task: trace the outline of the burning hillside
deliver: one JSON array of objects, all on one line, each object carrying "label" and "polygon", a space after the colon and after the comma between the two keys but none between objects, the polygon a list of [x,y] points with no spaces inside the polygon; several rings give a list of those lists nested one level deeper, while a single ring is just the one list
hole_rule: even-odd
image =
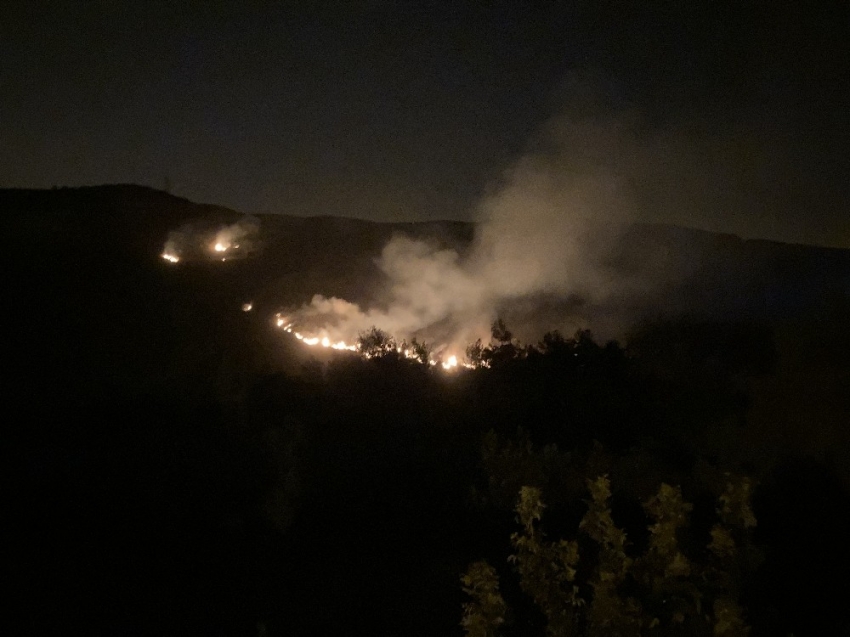
[{"label": "burning hillside", "polygon": [[278,312],[275,316],[275,325],[307,346],[340,351],[355,352],[366,358],[372,358],[379,355],[395,352],[399,356],[431,366],[438,366],[447,371],[463,367],[471,368],[474,366],[466,362],[460,363],[456,354],[434,355],[427,345],[418,343],[414,338],[410,343],[403,341],[398,345],[393,337],[374,327],[370,330],[359,335],[356,341],[350,342],[343,340],[332,341],[326,330],[322,329],[314,333],[303,333],[286,317]]},{"label": "burning hillside", "polygon": [[259,219],[247,216],[235,223],[214,229],[210,227],[208,222],[192,223],[185,224],[178,230],[170,232],[160,255],[164,260],[175,264],[185,260],[207,260],[214,259],[224,261],[231,259],[242,259],[255,252],[258,246],[257,238],[260,226]]}]

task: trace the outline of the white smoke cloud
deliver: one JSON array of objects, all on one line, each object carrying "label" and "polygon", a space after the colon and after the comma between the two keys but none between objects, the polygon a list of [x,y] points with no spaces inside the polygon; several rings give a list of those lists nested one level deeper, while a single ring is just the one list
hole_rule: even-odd
[{"label": "white smoke cloud", "polygon": [[[443,349],[456,350],[479,338],[488,339],[491,322],[508,309],[535,305],[535,299],[562,301],[580,297],[586,303],[602,303],[611,295],[642,287],[614,276],[606,262],[626,222],[634,216],[628,181],[641,147],[635,118],[615,115],[604,117],[566,117],[551,121],[537,140],[539,148],[524,157],[504,175],[500,184],[479,205],[475,239],[469,253],[462,258],[458,252],[404,236],[395,236],[384,248],[377,263],[386,280],[381,304],[366,309],[339,299],[318,296],[288,318],[306,329],[350,342],[360,333],[373,325],[403,339],[415,336]],[[559,324],[542,326],[544,330],[571,328],[583,322],[562,312]],[[523,326],[508,325],[521,335]]]},{"label": "white smoke cloud", "polygon": [[[377,301],[365,307],[319,296],[289,316],[307,330],[333,326],[333,338],[351,342],[362,331],[374,325],[400,338],[416,337],[453,353],[478,338],[488,340],[490,324],[501,315],[512,331],[525,341],[539,338],[545,331],[556,329],[569,333],[579,328],[591,328],[600,338],[619,337],[637,321],[681,301],[674,293],[700,266],[703,248],[684,236],[634,228],[633,222],[679,224],[715,231],[730,231],[722,225],[731,217],[746,219],[746,210],[763,208],[764,185],[758,177],[768,162],[770,145],[746,128],[730,130],[699,119],[650,120],[635,110],[621,107],[605,96],[617,93],[596,78],[574,77],[564,85],[567,105],[563,114],[548,121],[529,143],[528,151],[490,189],[477,206],[474,242],[462,254],[433,243],[397,235],[386,245],[377,261],[384,284]],[[680,236],[676,249],[664,242]]]}]

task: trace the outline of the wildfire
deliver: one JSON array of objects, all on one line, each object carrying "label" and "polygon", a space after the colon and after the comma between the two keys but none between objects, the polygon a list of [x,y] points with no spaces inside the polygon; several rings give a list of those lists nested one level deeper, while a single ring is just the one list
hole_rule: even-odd
[{"label": "wildfire", "polygon": [[181,260],[180,259],[177,255],[168,252],[164,252],[161,256],[162,256],[162,258],[171,263],[177,263]]},{"label": "wildfire", "polygon": [[[275,325],[284,331],[291,334],[305,345],[312,347],[319,347],[341,351],[359,352],[363,356],[369,357],[366,353],[360,352],[359,346],[355,344],[350,344],[342,340],[334,342],[327,336],[309,336],[295,330],[293,323],[279,313],[275,317]],[[469,363],[459,361],[456,355],[451,355],[444,359],[429,358],[428,363],[431,367],[439,365],[444,371],[453,371],[460,367],[473,368]],[[397,347],[396,352],[413,361],[418,359],[416,352],[409,348]]]},{"label": "wildfire", "polygon": [[212,246],[212,251],[219,253],[224,253],[232,250],[235,251],[240,248],[240,244],[233,242],[231,235],[228,231],[221,231],[216,237],[215,242]]},{"label": "wildfire", "polygon": [[222,256],[221,261],[228,261],[227,257],[223,256],[226,253],[231,254],[239,250],[240,245],[237,243],[233,243],[228,239],[217,237],[216,241],[211,248],[212,252]]},{"label": "wildfire", "polygon": [[247,302],[242,305],[242,311],[245,312],[249,312],[253,309],[253,305],[251,302]]},{"label": "wildfire", "polygon": [[337,350],[357,351],[357,346],[349,344],[341,340],[333,343],[327,336],[320,337],[318,336],[306,336],[300,332],[293,330],[293,324],[288,322],[278,313],[275,318],[276,325],[284,331],[291,334],[297,339],[306,345],[311,346],[319,346],[326,348]]}]

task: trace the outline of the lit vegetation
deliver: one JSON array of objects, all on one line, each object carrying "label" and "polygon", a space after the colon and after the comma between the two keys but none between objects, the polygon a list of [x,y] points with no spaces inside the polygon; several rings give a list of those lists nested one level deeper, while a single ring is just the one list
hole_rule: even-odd
[{"label": "lit vegetation", "polygon": [[[642,553],[634,552],[625,531],[614,522],[611,506],[611,485],[607,476],[586,480],[590,498],[575,539],[548,540],[543,530],[544,505],[541,492],[537,487],[522,487],[516,509],[520,530],[510,536],[514,552],[510,557],[521,588],[545,619],[542,633],[553,636],[702,635],[741,637],[749,634],[740,600],[742,582],[756,562],[750,534],[756,523],[750,504],[750,481],[745,478],[731,478],[717,508],[718,521],[711,528],[711,542],[702,550],[692,550],[688,556],[679,538],[687,528],[693,506],[683,500],[681,489],[662,483],[656,494],[642,504],[650,520],[648,541]],[[470,637],[499,635],[509,609],[500,592],[497,573],[486,561],[473,562],[463,577],[464,590],[473,600],[464,606],[463,626]],[[510,630],[532,635],[535,615],[514,614]]]}]

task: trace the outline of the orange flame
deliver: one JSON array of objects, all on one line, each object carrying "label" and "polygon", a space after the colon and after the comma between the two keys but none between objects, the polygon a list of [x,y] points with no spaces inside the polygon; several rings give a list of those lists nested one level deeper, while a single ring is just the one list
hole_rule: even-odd
[{"label": "orange flame", "polygon": [[[309,347],[319,347],[341,351],[359,352],[359,347],[355,344],[350,344],[342,340],[334,342],[326,335],[306,335],[293,329],[293,323],[279,313],[275,317],[275,325],[284,331],[293,335],[298,340]],[[439,365],[444,371],[452,371],[461,367],[472,369],[474,366],[466,362],[461,362],[456,355],[450,355],[444,359],[429,358],[428,363],[431,367]],[[414,360],[418,358],[415,352],[409,348],[403,349],[400,345],[396,351],[408,359]],[[368,356],[363,352],[361,355]]]}]

